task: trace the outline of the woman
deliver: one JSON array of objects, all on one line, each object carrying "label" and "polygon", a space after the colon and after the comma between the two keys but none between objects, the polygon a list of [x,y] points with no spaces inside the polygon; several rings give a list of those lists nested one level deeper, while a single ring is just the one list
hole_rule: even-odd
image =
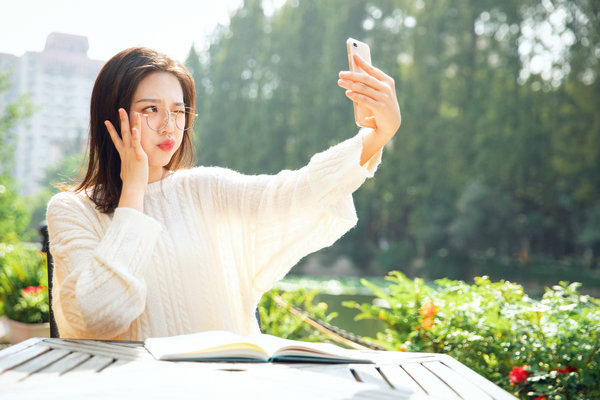
[{"label": "woman", "polygon": [[54,264],[53,308],[61,337],[130,340],[176,335],[208,330],[227,330],[242,334],[259,332],[254,312],[262,294],[287,273],[303,256],[330,245],[356,224],[356,216],[351,195],[367,177],[372,176],[379,162],[383,145],[394,135],[400,124],[400,115],[392,78],[359,59],[355,60],[367,73],[341,72],[338,84],[346,90],[348,98],[372,109],[378,129],[361,130],[357,136],[314,156],[306,167],[296,171],[283,171],[274,176],[245,176],[230,170],[212,167],[183,168],[191,165],[191,139],[195,93],[193,79],[184,66],[162,54],[146,48],[132,48],[121,52],[106,63],[96,80],[92,93],[88,171],[81,184],[73,190],[56,194],[48,205],[47,218]]}]

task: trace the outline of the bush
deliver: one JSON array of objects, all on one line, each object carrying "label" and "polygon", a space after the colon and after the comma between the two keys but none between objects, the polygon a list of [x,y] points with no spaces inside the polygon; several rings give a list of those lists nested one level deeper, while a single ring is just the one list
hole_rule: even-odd
[{"label": "bush", "polygon": [[390,350],[446,353],[522,399],[535,399],[545,395],[549,399],[582,399],[600,398],[600,389],[597,384],[600,380],[600,333],[600,301],[589,296],[579,295],[579,283],[568,284],[564,282],[547,289],[540,300],[529,299],[520,285],[503,281],[493,283],[486,277],[476,278],[473,285],[447,279],[436,280],[434,286],[427,286],[422,279],[409,280],[400,272],[392,272],[386,279],[392,283],[385,289],[362,279],[363,284],[371,290],[379,300],[374,304],[360,304],[345,301],[345,306],[360,310],[357,319],[379,319],[385,323],[384,331],[367,340]]},{"label": "bush", "polygon": [[[27,232],[27,228],[30,218],[23,201],[19,196],[17,192],[17,186],[14,179],[6,175],[0,175],[0,243],[5,242],[14,243],[23,240],[30,236]],[[0,174],[2,168],[0,166]]]},{"label": "bush", "polygon": [[0,243],[0,300],[3,304],[1,309],[8,318],[25,323],[49,322],[49,307],[47,282],[46,259],[45,253],[39,252],[35,246],[22,243],[10,244]]},{"label": "bush", "polygon": [[289,310],[289,308],[279,305],[276,300],[278,296],[288,305],[303,311],[305,316],[314,319],[328,323],[337,316],[337,313],[327,313],[327,304],[323,302],[313,304],[314,299],[319,290],[309,290],[301,289],[283,292],[278,289],[273,289],[264,294],[259,304],[259,309],[262,332],[283,338],[313,342],[318,342],[331,341],[328,337],[310,326],[300,317],[293,315]]}]

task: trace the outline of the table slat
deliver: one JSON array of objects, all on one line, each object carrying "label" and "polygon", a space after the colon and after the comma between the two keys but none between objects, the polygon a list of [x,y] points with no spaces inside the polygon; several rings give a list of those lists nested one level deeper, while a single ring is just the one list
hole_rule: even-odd
[{"label": "table slat", "polygon": [[4,374],[0,375],[0,385],[6,385],[27,379],[31,375],[35,374],[39,371],[52,364],[58,360],[65,357],[68,353],[68,351],[62,350],[51,350],[31,359],[27,362],[21,364],[13,369],[5,372]]},{"label": "table slat", "polygon": [[408,363],[401,366],[414,380],[418,382],[429,395],[438,396],[447,399],[460,399],[460,397],[443,381],[419,363]]},{"label": "table slat", "polygon": [[375,367],[374,365],[353,365],[351,368],[355,373],[360,381],[366,383],[374,384],[380,387],[388,389],[392,388]]},{"label": "table slat", "polygon": [[45,339],[44,343],[54,348],[61,348],[76,352],[82,352],[90,354],[101,355],[114,358],[134,360],[133,359],[143,358],[149,360],[154,358],[142,347],[136,347],[124,346],[107,342],[96,342],[85,340],[71,340],[49,339]]},{"label": "table slat", "polygon": [[408,388],[412,390],[417,393],[426,393],[422,387],[403,369],[397,365],[384,365],[379,367],[380,371],[387,379],[394,388]]},{"label": "table slat", "polygon": [[495,384],[460,362],[448,355],[442,354],[440,356],[440,360],[476,386],[482,389],[496,400],[518,400],[516,397],[499,386]]},{"label": "table slat", "polygon": [[91,355],[84,353],[78,353],[74,352],[69,354],[63,358],[54,363],[50,365],[42,371],[44,375],[52,375],[56,376],[61,375],[68,372],[92,357]]},{"label": "table slat", "polygon": [[0,350],[0,359],[4,358],[10,355],[18,352],[24,349],[42,341],[42,339],[40,338],[32,338]]},{"label": "table slat", "polygon": [[294,367],[298,369],[303,369],[311,371],[315,371],[322,374],[327,374],[327,375],[349,380],[356,383],[356,378],[352,373],[348,365],[346,364],[316,365],[318,364],[299,364]]},{"label": "table slat", "polygon": [[471,382],[463,377],[458,373],[440,361],[433,362],[428,362],[421,364],[431,371],[441,379],[455,391],[465,400],[494,400],[491,396],[485,393]]},{"label": "table slat", "polygon": [[75,372],[88,372],[90,371],[99,372],[110,365],[114,363],[115,359],[111,357],[101,356],[93,356],[87,360],[77,366],[70,371],[70,373]]},{"label": "table slat", "polygon": [[49,346],[38,346],[31,346],[11,354],[6,357],[0,358],[0,373],[2,373],[26,362],[46,352],[51,351]]}]

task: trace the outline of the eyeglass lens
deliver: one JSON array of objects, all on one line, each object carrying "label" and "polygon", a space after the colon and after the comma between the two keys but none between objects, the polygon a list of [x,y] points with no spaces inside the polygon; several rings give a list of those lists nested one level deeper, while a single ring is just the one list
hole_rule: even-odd
[{"label": "eyeglass lens", "polygon": [[157,111],[145,114],[149,128],[155,131],[159,131],[165,128],[168,124],[170,119],[178,129],[186,131],[186,120],[194,117],[195,115],[192,109],[186,106],[185,110],[178,110],[170,112],[164,109],[158,109]]}]

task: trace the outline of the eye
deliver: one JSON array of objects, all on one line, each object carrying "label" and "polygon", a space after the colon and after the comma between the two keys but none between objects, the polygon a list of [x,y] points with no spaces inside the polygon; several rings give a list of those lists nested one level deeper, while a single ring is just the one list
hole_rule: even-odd
[{"label": "eye", "polygon": [[185,109],[177,109],[179,110],[174,110],[173,113],[178,116],[186,114],[185,113]]},{"label": "eye", "polygon": [[154,106],[149,106],[143,109],[143,113],[149,114],[153,113],[157,113],[158,111],[158,107]]}]

